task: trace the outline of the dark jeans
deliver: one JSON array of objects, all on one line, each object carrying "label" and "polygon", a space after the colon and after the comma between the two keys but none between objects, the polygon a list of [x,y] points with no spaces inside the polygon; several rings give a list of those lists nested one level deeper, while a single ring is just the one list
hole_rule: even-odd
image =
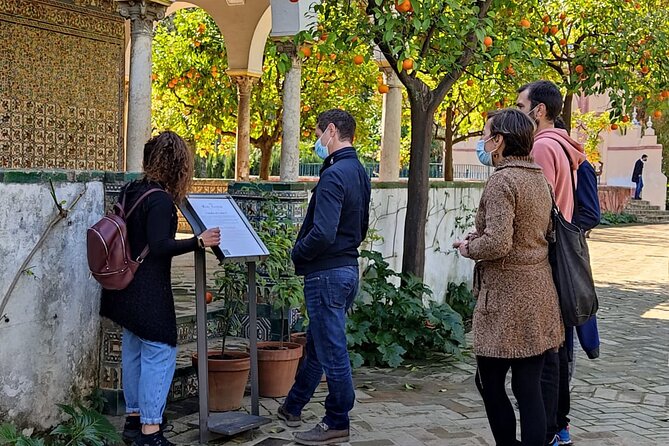
[{"label": "dark jeans", "polygon": [[567,427],[570,421],[568,417],[570,410],[569,371],[569,364],[567,347],[563,345],[556,353],[547,353],[541,379],[541,385],[547,421],[546,444],[550,444],[557,432]]},{"label": "dark jeans", "polygon": [[[541,375],[544,363],[544,354],[532,357],[517,359],[494,358],[477,356],[477,368],[476,384],[483,398],[488,420],[497,446],[515,446],[521,444],[525,446],[542,446],[544,441],[546,425],[546,421],[541,392]],[[521,443],[516,440],[516,420],[514,410],[505,389],[505,379],[510,368],[512,373],[511,386],[519,406],[521,429]]]},{"label": "dark jeans", "polygon": [[326,375],[329,393],[325,401],[326,414],[323,420],[331,429],[349,429],[349,413],[354,404],[355,396],[345,331],[346,311],[350,308],[357,293],[359,278],[357,266],[347,266],[317,272],[307,275],[304,282],[304,292],[309,321],[305,357],[297,375],[296,380],[285,401],[284,406],[287,412],[294,415],[300,415],[303,408],[308,403],[319,384],[323,373]]},{"label": "dark jeans", "polygon": [[643,182],[641,175],[638,179],[638,180],[636,183],[636,187],[635,192],[634,199],[640,199],[642,190],[644,185]]}]

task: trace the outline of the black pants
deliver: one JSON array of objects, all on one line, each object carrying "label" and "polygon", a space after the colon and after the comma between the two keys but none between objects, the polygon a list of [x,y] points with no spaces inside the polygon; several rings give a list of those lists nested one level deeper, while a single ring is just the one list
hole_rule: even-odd
[{"label": "black pants", "polygon": [[[494,358],[477,356],[477,363],[478,367],[476,379],[477,386],[483,398],[488,420],[497,446],[543,446],[546,430],[546,421],[540,383],[544,362],[544,354],[530,358],[514,359]],[[518,403],[520,413],[521,435],[521,443],[516,440],[516,423],[515,412],[506,392],[505,385],[505,378],[510,368],[512,373],[512,391]]]},{"label": "black pants", "polygon": [[553,353],[547,352],[541,379],[541,385],[547,421],[547,428],[545,440],[545,444],[550,444],[557,432],[567,427],[570,421],[568,417],[570,410],[569,373],[569,365],[567,348],[563,345],[557,352]]}]

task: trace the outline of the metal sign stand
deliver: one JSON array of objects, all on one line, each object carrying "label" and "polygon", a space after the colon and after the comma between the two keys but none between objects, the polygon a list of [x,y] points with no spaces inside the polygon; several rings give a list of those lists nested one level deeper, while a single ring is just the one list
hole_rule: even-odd
[{"label": "metal sign stand", "polygon": [[[271,420],[259,416],[259,398],[257,348],[257,302],[256,279],[256,260],[261,260],[264,256],[240,258],[223,258],[221,250],[213,249],[220,261],[246,261],[248,273],[249,329],[250,356],[251,368],[250,372],[251,390],[251,414],[237,411],[233,412],[210,413],[208,402],[209,389],[208,380],[207,316],[207,312],[205,300],[206,286],[206,252],[202,249],[196,249],[195,254],[196,321],[197,327],[198,379],[199,409],[199,420],[190,424],[199,427],[199,440],[202,445],[215,437],[211,434],[231,436],[268,424]],[[204,231],[205,226],[188,203],[180,209],[193,228],[194,232],[198,234]],[[234,206],[240,214],[244,224],[250,226],[235,203]],[[261,249],[267,250],[260,240]],[[211,198],[222,198],[220,195]],[[222,238],[226,235],[222,232]]]}]

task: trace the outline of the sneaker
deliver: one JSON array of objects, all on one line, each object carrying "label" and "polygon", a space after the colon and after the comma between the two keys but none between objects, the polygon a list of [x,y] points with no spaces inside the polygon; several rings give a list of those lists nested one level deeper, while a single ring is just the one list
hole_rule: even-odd
[{"label": "sneaker", "polygon": [[[124,442],[129,445],[133,443],[136,438],[141,434],[141,424],[139,416],[127,416],[125,421],[124,428],[122,434],[122,438]],[[159,428],[162,433],[168,432],[172,429],[172,425],[168,424],[166,419],[163,416],[163,421],[160,425]]]},{"label": "sneaker", "polygon": [[570,435],[569,430],[569,426],[568,426],[563,429],[559,431],[557,435],[558,437],[558,445],[563,446],[568,446],[573,444]]},{"label": "sneaker", "polygon": [[295,441],[297,444],[311,446],[326,445],[330,445],[348,442],[349,440],[349,429],[334,430],[329,428],[329,426],[322,422],[317,424],[314,428],[308,431],[294,433]]},{"label": "sneaker", "polygon": [[301,425],[302,421],[300,416],[296,416],[291,414],[287,411],[283,405],[278,408],[277,414],[278,418],[284,422],[288,427],[298,427]]},{"label": "sneaker", "polygon": [[175,444],[170,442],[166,439],[161,431],[155,432],[157,433],[147,435],[143,434],[139,435],[132,444],[132,446],[176,446]]}]

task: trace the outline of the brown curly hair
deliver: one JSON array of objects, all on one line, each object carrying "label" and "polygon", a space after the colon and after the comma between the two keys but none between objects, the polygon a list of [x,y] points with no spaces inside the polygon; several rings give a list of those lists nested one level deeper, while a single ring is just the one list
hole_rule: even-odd
[{"label": "brown curly hair", "polygon": [[164,131],[153,137],[144,146],[143,166],[146,179],[160,183],[164,186],[167,192],[171,194],[174,201],[180,203],[188,192],[192,181],[194,168],[193,154],[184,140],[178,135],[171,131]]}]

